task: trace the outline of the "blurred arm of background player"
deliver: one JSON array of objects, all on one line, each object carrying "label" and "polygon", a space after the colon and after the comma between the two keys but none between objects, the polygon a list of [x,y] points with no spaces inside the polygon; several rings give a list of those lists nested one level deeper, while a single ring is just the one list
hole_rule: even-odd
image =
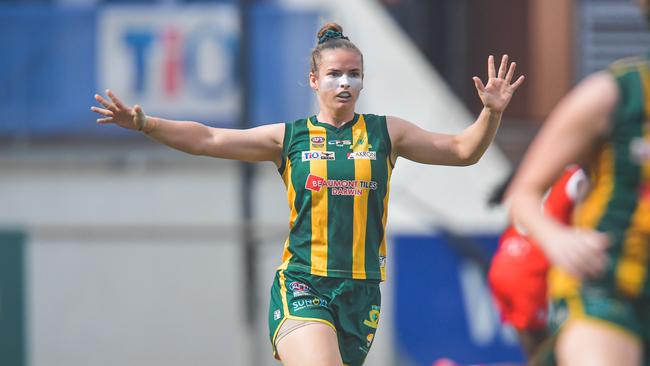
[{"label": "blurred arm of background player", "polygon": [[106,91],[111,103],[99,95],[95,95],[95,99],[105,108],[91,107],[92,111],[102,115],[96,122],[103,124],[115,124],[123,128],[142,131],[154,140],[181,151],[191,154],[253,162],[262,161],[272,161],[279,167],[281,163],[281,155],[284,132],[284,123],[266,125],[244,130],[233,129],[213,128],[197,122],[165,120],[161,118],[146,116],[139,105],[132,107],[123,104],[111,90]]},{"label": "blurred arm of background player", "polygon": [[593,230],[571,228],[563,225],[552,218],[542,214],[539,209],[544,193],[559,176],[566,166],[573,163],[580,163],[590,156],[610,129],[610,118],[618,99],[618,89],[614,79],[607,72],[601,72],[592,75],[584,80],[567,95],[552,112],[524,158],[507,195],[511,206],[511,213],[515,222],[525,228],[532,237],[536,239],[553,263],[581,278],[596,276],[604,270],[607,261],[605,252],[609,242],[607,235]]}]

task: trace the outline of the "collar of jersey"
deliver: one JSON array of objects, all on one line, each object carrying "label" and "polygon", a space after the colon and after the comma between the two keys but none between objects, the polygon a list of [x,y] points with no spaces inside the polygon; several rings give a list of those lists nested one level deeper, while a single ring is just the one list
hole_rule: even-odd
[{"label": "collar of jersey", "polygon": [[310,121],[316,126],[320,126],[333,131],[336,132],[340,132],[352,126],[358,122],[360,114],[354,113],[354,115],[353,119],[345,123],[340,127],[338,128],[333,125],[327,123],[319,122],[316,115],[310,117]]}]

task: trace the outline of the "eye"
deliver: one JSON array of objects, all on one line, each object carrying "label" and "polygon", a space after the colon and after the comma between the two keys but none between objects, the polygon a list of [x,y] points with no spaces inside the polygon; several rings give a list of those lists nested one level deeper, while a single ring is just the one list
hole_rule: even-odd
[{"label": "eye", "polygon": [[341,72],[339,71],[331,71],[327,73],[327,75],[333,77],[337,77],[341,76]]},{"label": "eye", "polygon": [[360,78],[361,75],[360,72],[354,71],[350,73],[350,77],[356,78]]}]

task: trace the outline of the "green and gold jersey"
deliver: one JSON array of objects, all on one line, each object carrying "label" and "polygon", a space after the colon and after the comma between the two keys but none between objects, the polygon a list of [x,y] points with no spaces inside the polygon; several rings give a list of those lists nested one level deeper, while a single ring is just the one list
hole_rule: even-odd
[{"label": "green and gold jersey", "polygon": [[592,190],[574,214],[576,226],[594,228],[611,236],[612,245],[609,251],[612,260],[607,277],[612,287],[630,296],[637,296],[650,293],[648,273],[650,245],[650,65],[648,59],[627,59],[615,63],[609,68],[619,87],[619,101],[613,114],[610,134],[599,150],[597,162],[590,167]]},{"label": "green and gold jersey", "polygon": [[290,212],[290,232],[285,244],[280,269],[294,269],[320,276],[359,279],[384,280],[386,253],[385,230],[390,177],[392,169],[390,158],[391,146],[386,124],[386,117],[368,114],[355,114],[354,119],[339,128],[317,121],[315,116],[285,124],[282,165],[279,169],[287,189]]}]

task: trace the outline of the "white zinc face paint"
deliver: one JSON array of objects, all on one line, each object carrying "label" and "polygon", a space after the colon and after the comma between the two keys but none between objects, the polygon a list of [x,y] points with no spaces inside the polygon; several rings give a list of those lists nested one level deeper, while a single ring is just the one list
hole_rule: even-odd
[{"label": "white zinc face paint", "polygon": [[339,88],[343,89],[346,85],[350,91],[357,92],[361,90],[363,86],[363,82],[360,76],[350,76],[347,74],[343,74],[339,76],[326,75],[321,82],[320,86],[323,91],[335,91]]}]

